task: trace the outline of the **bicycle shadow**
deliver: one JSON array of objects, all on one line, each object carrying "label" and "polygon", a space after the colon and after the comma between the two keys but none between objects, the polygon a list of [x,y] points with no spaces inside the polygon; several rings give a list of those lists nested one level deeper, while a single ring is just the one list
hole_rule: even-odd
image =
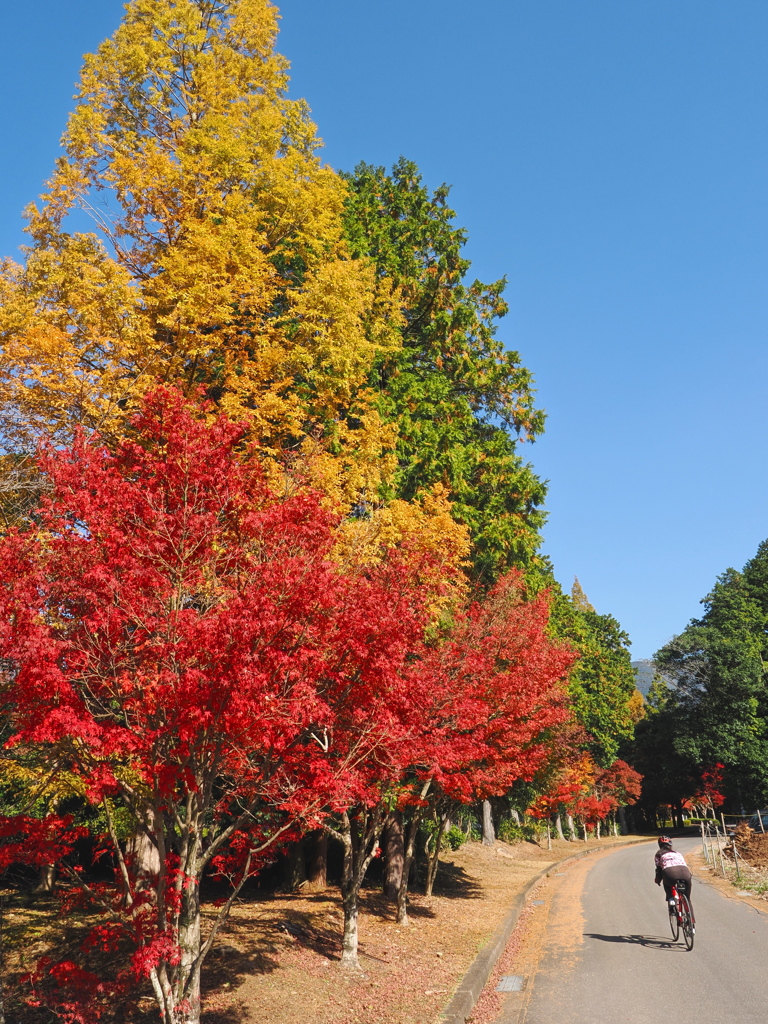
[{"label": "bicycle shadow", "polygon": [[686,952],[685,946],[671,939],[655,936],[633,935],[607,935],[596,933],[584,933],[584,937],[609,942],[639,945],[662,950]]}]

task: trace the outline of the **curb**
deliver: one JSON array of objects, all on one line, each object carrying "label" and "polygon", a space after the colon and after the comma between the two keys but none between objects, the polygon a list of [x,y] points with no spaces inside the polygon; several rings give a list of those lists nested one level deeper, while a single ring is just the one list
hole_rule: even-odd
[{"label": "curb", "polygon": [[[441,1015],[442,1024],[465,1024],[488,981],[497,961],[505,949],[530,894],[541,881],[556,869],[597,852],[606,852],[598,846],[592,849],[572,854],[542,870],[531,880],[525,889],[514,898],[512,905],[503,921],[488,943],[475,958]],[[614,849],[654,841],[654,837],[628,839],[625,843],[612,844]]]}]

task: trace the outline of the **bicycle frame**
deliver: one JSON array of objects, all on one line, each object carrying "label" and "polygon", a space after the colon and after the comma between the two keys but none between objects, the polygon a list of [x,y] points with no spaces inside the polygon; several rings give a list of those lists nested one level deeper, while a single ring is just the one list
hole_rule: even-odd
[{"label": "bicycle frame", "polygon": [[[674,883],[671,888],[671,896],[675,902],[675,913],[677,925],[677,929],[673,928],[673,936],[676,941],[682,929],[686,946],[689,951],[693,948],[695,929],[695,917],[687,893],[679,893],[676,885]],[[681,896],[685,901],[685,913],[681,900]]]}]

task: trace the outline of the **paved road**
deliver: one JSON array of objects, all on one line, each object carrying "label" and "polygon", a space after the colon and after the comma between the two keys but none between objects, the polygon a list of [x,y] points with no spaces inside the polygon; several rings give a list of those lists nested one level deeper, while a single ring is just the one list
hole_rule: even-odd
[{"label": "paved road", "polygon": [[[520,958],[512,968],[527,978],[525,992],[506,996],[499,1024],[662,1024],[764,1024],[768,1018],[768,915],[695,879],[692,896],[697,922],[694,950],[672,942],[662,891],[652,883],[654,844],[644,844],[576,862],[546,884],[539,894],[543,900],[533,907]],[[684,840],[675,845],[685,853],[698,847],[696,840]]]}]

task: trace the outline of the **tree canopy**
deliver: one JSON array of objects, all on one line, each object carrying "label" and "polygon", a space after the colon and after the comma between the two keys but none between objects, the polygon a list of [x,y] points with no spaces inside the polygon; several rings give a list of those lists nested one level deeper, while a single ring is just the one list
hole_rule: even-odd
[{"label": "tree canopy", "polygon": [[674,741],[670,747],[673,756],[684,758],[692,773],[700,775],[717,763],[722,763],[725,791],[735,807],[761,805],[768,796],[768,689],[766,682],[768,607],[768,542],[763,542],[741,571],[728,569],[718,577],[713,588],[702,601],[705,614],[689,623],[685,630],[662,648],[654,658],[659,669],[675,685],[662,707],[638,737],[644,744],[656,742],[655,733],[673,728],[666,718],[674,719]]},{"label": "tree canopy", "polygon": [[392,485],[394,493],[405,499],[419,498],[438,484],[447,490],[455,517],[469,528],[475,577],[490,584],[499,574],[531,557],[540,543],[545,486],[519,454],[516,438],[532,440],[543,430],[544,414],[535,407],[532,377],[516,352],[505,347],[496,336],[497,322],[506,312],[503,280],[487,285],[468,277],[470,263],[462,254],[467,232],[455,226],[445,184],[431,193],[424,184],[415,164],[402,158],[388,175],[383,168],[361,164],[345,178],[348,188],[344,218],[345,234],[353,257],[373,260],[377,283],[386,297],[396,293],[400,304],[399,345],[378,353],[369,381],[382,419],[396,426],[397,467]]},{"label": "tree canopy", "polygon": [[[361,390],[377,353],[398,345],[397,316],[367,260],[351,257],[342,229],[345,183],[316,157],[319,142],[305,102],[286,99],[287,62],[274,51],[277,10],[264,0],[132,0],[116,33],[85,61],[73,112],[62,141],[64,150],[40,204],[28,209],[30,242],[23,267],[6,260],[0,272],[0,308],[2,428],[6,445],[27,452],[41,433],[66,440],[76,425],[117,433],[139,396],[159,381],[176,384],[190,394],[201,385],[230,416],[247,419],[259,439],[281,450],[319,433],[353,431],[355,440],[347,446],[347,465],[363,462],[376,487],[385,442],[392,442]],[[77,210],[91,214],[92,231],[68,231],[68,215]],[[352,494],[365,485],[353,472]]]}]

